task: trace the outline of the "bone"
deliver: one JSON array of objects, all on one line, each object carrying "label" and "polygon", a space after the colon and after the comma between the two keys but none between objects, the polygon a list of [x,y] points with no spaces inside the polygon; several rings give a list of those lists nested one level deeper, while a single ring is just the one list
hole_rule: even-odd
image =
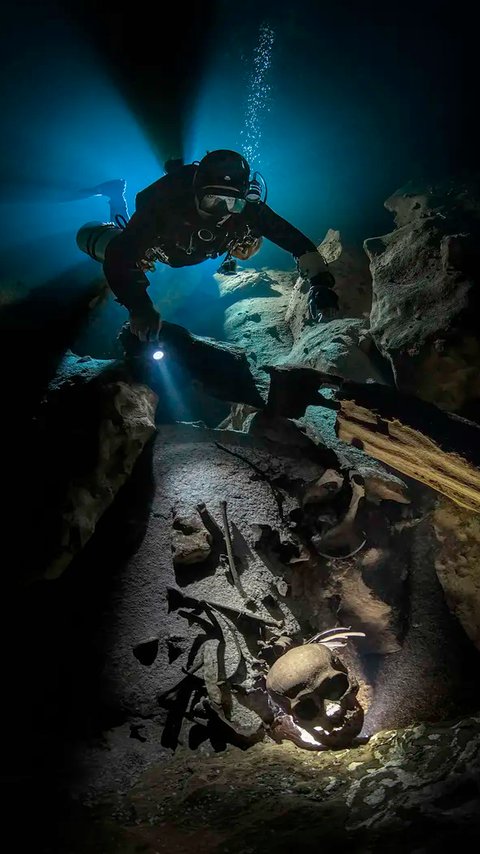
[{"label": "bone", "polygon": [[340,627],[336,628],[328,629],[316,634],[306,642],[307,644],[314,643],[321,643],[331,648],[335,648],[331,645],[335,643],[335,647],[344,647],[349,639],[353,637],[366,637],[365,633],[360,631],[353,631],[348,627]]},{"label": "bone", "polygon": [[212,708],[218,710],[222,708],[222,692],[220,684],[219,657],[219,648],[220,642],[218,638],[212,638],[205,641],[203,645],[203,676],[208,695]]},{"label": "bone", "polygon": [[229,565],[232,578],[234,584],[240,594],[244,600],[248,598],[243,589],[236,567],[233,552],[232,544],[227,515],[227,502],[223,499],[220,503],[225,540]]},{"label": "bone", "polygon": [[314,504],[323,502],[330,499],[340,491],[344,483],[344,478],[340,473],[333,469],[327,469],[321,477],[321,478],[308,486],[302,498],[302,506],[309,504]]},{"label": "bone", "polygon": [[[266,688],[277,709],[277,717],[291,717],[299,732],[304,731],[315,743],[330,746],[348,746],[359,733],[363,722],[363,711],[357,700],[358,684],[349,674],[344,664],[322,642],[292,648],[279,658],[271,667],[266,677]],[[333,715],[327,710],[329,704],[338,708]],[[323,633],[324,638],[329,638],[328,634]]]},{"label": "bone", "polygon": [[239,617],[244,617],[265,625],[282,628],[284,624],[284,620],[276,620],[271,617],[267,618],[246,610],[214,601],[212,600],[200,599],[190,596],[184,595],[181,591],[174,588],[167,588],[167,592],[170,604],[170,609],[174,610],[182,605],[185,607],[202,607],[206,606],[221,612],[226,611],[235,613]]},{"label": "bone", "polygon": [[[349,507],[342,521],[321,537],[313,537],[312,541],[318,554],[327,558],[344,560],[357,554],[365,545],[367,540],[364,532],[359,533],[354,525],[360,502],[366,493],[364,487],[352,476],[351,480],[352,494]],[[348,550],[341,554],[334,553],[344,545]]]}]

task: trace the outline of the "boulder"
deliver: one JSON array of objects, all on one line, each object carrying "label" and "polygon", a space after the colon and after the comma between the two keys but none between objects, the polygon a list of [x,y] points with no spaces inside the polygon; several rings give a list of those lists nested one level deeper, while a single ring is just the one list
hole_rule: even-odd
[{"label": "boulder", "polygon": [[480,519],[479,515],[442,497],[435,510],[433,521],[438,544],[435,555],[435,567],[449,607],[456,616],[468,636],[480,651]]},{"label": "boulder", "polygon": [[203,562],[210,556],[211,552],[212,535],[205,527],[200,517],[199,513],[196,511],[187,516],[176,516],[173,521],[172,542],[172,551],[174,564],[179,565],[189,565]]},{"label": "boulder", "polygon": [[[148,386],[130,381],[124,367],[112,361],[97,360],[68,353],[60,365],[43,401],[37,423],[36,442],[40,458],[36,461],[40,481],[43,485],[43,497],[39,498],[35,523],[38,528],[38,538],[34,555],[27,557],[29,577],[43,576],[54,579],[62,574],[74,557],[85,545],[93,533],[99,520],[131,473],[136,461],[155,430],[156,395]],[[38,487],[34,483],[33,496]]]},{"label": "boulder", "polygon": [[416,395],[447,410],[465,414],[477,410],[480,400],[480,340],[478,329],[480,258],[478,247],[480,232],[480,208],[477,189],[452,184],[434,186],[420,190],[410,187],[398,191],[387,200],[386,207],[396,214],[397,228],[389,234],[366,240],[364,246],[369,258],[373,281],[373,298],[371,316],[371,333],[381,353],[390,360],[398,388]]},{"label": "boulder", "polygon": [[293,273],[268,269],[246,269],[227,275],[218,272],[214,276],[223,305],[229,305],[244,299],[260,298],[275,298],[281,296],[289,295],[292,288],[294,277]]},{"label": "boulder", "polygon": [[[343,246],[339,230],[329,229],[325,237],[317,248],[324,258],[335,280],[335,289],[339,302],[339,316],[343,318],[360,318],[367,322],[371,307],[372,291],[371,275],[367,256],[364,251],[357,247]],[[309,282],[298,277],[293,288],[287,312],[287,318],[295,340],[302,338],[306,326],[308,326],[307,301]]]},{"label": "boulder", "polygon": [[244,349],[253,372],[257,372],[259,367],[264,364],[276,364],[280,359],[285,358],[291,349],[293,341],[290,329],[285,317],[289,296],[283,295],[275,297],[257,297],[245,298],[226,309],[224,327],[227,340]]},{"label": "boulder", "polygon": [[369,332],[368,324],[364,319],[334,319],[328,323],[312,324],[305,327],[302,335],[287,354],[279,358],[276,364],[309,366],[325,373],[330,373],[361,382],[369,381],[384,382],[384,373],[374,344]]}]

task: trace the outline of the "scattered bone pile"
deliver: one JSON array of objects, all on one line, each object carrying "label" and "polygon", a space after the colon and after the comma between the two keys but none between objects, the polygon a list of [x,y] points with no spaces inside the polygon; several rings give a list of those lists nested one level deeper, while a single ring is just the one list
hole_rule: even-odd
[{"label": "scattered bone pile", "polygon": [[[316,446],[294,422],[276,418],[269,423],[269,452],[250,436],[218,431],[203,445],[206,490],[196,483],[196,493],[203,500],[173,506],[169,535],[175,583],[166,584],[169,619],[175,618],[175,630],[166,641],[172,650],[177,636],[190,638],[179,669],[177,656],[172,656],[172,669],[177,676],[159,696],[159,704],[166,712],[164,743],[174,748],[188,729],[201,727],[235,744],[249,745],[268,736],[276,740],[288,738],[309,749],[349,746],[358,738],[371,692],[362,662],[362,654],[393,652],[399,649],[405,620],[405,587],[410,557],[410,528],[417,512],[399,482],[388,483],[388,475],[367,477],[341,466],[330,450]],[[347,627],[330,649],[325,631],[340,621]],[[282,431],[296,432],[296,443],[281,444]],[[189,441],[194,443],[203,431],[191,427]],[[358,633],[358,642],[346,644],[345,636]],[[234,485],[237,500],[225,499]]]}]

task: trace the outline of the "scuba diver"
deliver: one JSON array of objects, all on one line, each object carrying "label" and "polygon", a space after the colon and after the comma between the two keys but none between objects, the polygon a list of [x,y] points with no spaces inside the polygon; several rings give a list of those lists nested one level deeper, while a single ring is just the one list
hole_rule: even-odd
[{"label": "scuba diver", "polygon": [[87,223],[77,234],[77,246],[102,264],[105,277],[118,302],[126,307],[130,316],[130,328],[140,341],[156,341],[161,327],[161,319],[147,292],[149,284],[146,274],[159,261],[172,267],[184,267],[227,254],[219,270],[226,273],[234,272],[237,258],[244,260],[254,256],[265,237],[295,257],[300,275],[309,280],[308,311],[313,321],[329,320],[336,315],[338,299],[333,287],[335,282],[315,244],[300,231],[277,214],[266,203],[266,183],[258,171],[251,177],[250,165],[241,154],[230,150],[209,151],[202,160],[185,165],[182,160],[170,160],[165,165],[165,175],[136,195],[134,214],[129,218],[125,197],[125,181],[119,179],[92,189],[88,194],[107,196],[110,200],[111,223]]}]

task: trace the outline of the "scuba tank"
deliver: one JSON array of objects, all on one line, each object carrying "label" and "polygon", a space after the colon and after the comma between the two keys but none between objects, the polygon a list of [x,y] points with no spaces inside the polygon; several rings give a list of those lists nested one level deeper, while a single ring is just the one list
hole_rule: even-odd
[{"label": "scuba tank", "polygon": [[103,263],[105,259],[105,252],[108,245],[113,238],[122,231],[121,227],[113,223],[91,222],[87,222],[78,231],[76,237],[76,241],[78,248],[95,260]]}]

